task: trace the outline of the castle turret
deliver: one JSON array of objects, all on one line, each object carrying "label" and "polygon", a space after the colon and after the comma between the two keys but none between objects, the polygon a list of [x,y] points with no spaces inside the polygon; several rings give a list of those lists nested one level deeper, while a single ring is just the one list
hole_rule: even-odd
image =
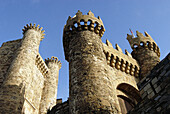
[{"label": "castle turret", "polygon": [[47,112],[47,110],[49,110],[54,106],[56,105],[57,94],[58,82],[59,69],[61,68],[61,64],[57,57],[51,57],[51,59],[49,59],[49,58],[45,60],[45,62],[47,65],[47,66],[49,69],[48,75],[47,75],[44,83],[44,87],[43,89],[40,107],[40,112],[38,113],[42,114],[46,114]]},{"label": "castle turret", "polygon": [[115,113],[119,112],[115,105],[116,104],[114,98],[116,97],[115,95],[115,91],[113,88],[112,83],[110,79],[111,77],[107,75],[108,70],[107,69],[107,64],[105,55],[103,51],[103,45],[101,39],[105,31],[103,23],[99,16],[97,19],[91,11],[89,11],[87,15],[83,15],[82,12],[78,11],[74,17],[69,17],[67,21],[67,23],[64,28],[63,41],[64,48],[65,54],[65,58],[69,63],[69,110],[71,114],[75,114],[81,113],[79,114],[88,113]]},{"label": "castle turret", "polygon": [[[0,109],[1,113],[13,113],[17,114],[22,113],[28,113],[27,110],[31,113],[38,113],[39,106],[44,79],[43,75],[47,74],[46,73],[45,71],[42,75],[38,69],[36,72],[36,58],[38,53],[40,41],[44,38],[44,29],[42,32],[42,26],[40,29],[38,24],[37,27],[34,23],[34,25],[30,24],[29,26],[27,23],[27,26],[24,26],[23,33],[23,37],[20,43],[20,47],[16,50],[14,57],[13,55],[13,60],[7,72],[8,72],[5,77],[6,77],[1,88],[0,87],[1,92],[0,97],[0,105],[1,103]],[[45,68],[44,66],[42,70],[46,71]]]},{"label": "castle turret", "polygon": [[149,74],[150,72],[157,63],[159,63],[160,59],[159,60],[160,55],[160,51],[159,48],[155,42],[150,35],[146,32],[145,31],[145,36],[141,33],[137,31],[137,33],[136,31],[137,37],[135,38],[132,37],[134,36],[127,34],[127,40],[128,40],[130,44],[132,49],[133,49],[132,54],[133,58],[135,58],[138,62],[140,66],[141,70],[140,73],[140,77],[142,78],[146,76],[147,76],[148,72]]},{"label": "castle turret", "polygon": [[[35,64],[35,60],[39,50],[40,40],[41,42],[44,37],[44,29],[42,32],[42,26],[40,29],[38,24],[37,27],[34,23],[34,25],[30,24],[29,26],[27,23],[27,26],[24,26],[23,33],[23,39],[22,39],[20,48],[17,51],[15,55],[16,55],[14,60],[13,61],[12,65],[11,65],[7,75],[8,75],[5,82],[3,83],[6,85],[11,84],[15,84],[19,85],[20,84],[24,81],[27,83],[28,83],[30,79],[28,78],[29,76],[29,74],[31,74],[32,64]],[[27,74],[28,76],[23,76],[23,74]],[[27,70],[29,69],[30,71]],[[29,71],[30,73],[28,73]]]}]

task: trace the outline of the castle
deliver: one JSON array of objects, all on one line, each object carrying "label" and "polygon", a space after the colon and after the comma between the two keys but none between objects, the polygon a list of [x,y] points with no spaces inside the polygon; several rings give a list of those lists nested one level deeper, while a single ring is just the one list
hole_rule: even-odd
[{"label": "castle", "polygon": [[79,10],[74,17],[69,17],[63,31],[63,42],[65,58],[69,63],[69,100],[62,103],[61,99],[56,100],[58,81],[58,75],[61,64],[57,57],[53,57],[43,60],[39,52],[40,41],[44,39],[44,30],[38,26],[30,24],[31,25],[24,26],[23,33],[23,38],[16,40],[3,43],[0,49],[0,113],[3,114],[46,114],[44,113],[53,114],[101,114],[124,114],[128,113],[132,114],[159,113],[168,113],[170,110],[170,53],[160,62],[160,51],[158,46],[149,34],[145,31],[145,36],[141,33],[137,31],[137,37],[134,38],[132,35],[127,35],[127,39],[133,51],[131,54],[125,49],[125,55],[117,43],[115,50],[111,44],[107,39],[106,44],[102,42],[101,38],[106,30],[100,17],[96,18],[90,10],[87,15],[83,15]]}]

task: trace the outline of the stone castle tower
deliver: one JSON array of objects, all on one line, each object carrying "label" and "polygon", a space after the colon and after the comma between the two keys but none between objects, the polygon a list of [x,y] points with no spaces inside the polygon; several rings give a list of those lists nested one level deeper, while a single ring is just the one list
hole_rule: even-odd
[{"label": "stone castle tower", "polygon": [[42,27],[40,28],[34,24],[34,25],[31,24],[24,27],[23,32],[23,38],[18,40],[3,43],[0,49],[0,77],[0,114],[18,114],[22,113],[27,114],[35,114],[42,113],[40,114],[46,113],[49,108],[53,107],[56,103],[56,98],[58,81],[58,77],[59,69],[61,68],[61,64],[56,57],[49,58],[44,62],[39,53],[39,48],[40,42],[44,37],[44,31],[42,31]]},{"label": "stone castle tower", "polygon": [[127,34],[127,40],[128,40],[130,44],[132,49],[133,49],[132,54],[133,58],[137,60],[140,66],[141,70],[141,78],[145,77],[154,67],[156,64],[160,62],[159,56],[160,58],[160,52],[159,48],[152,38],[151,37],[147,32],[145,32],[145,36],[143,36],[143,34],[137,31],[137,36],[136,38],[132,38],[132,35]]},{"label": "stone castle tower", "polygon": [[111,43],[107,40],[106,44],[102,43],[101,38],[105,31],[103,23],[99,16],[97,19],[91,11],[86,15],[82,15],[82,14],[79,10],[73,18],[69,17],[65,26],[64,29],[63,41],[66,60],[69,62],[69,87],[70,92],[69,95],[69,110],[71,114],[78,113],[76,114],[83,113],[88,113],[92,112],[97,113],[119,113],[121,109],[120,104],[123,100],[122,96],[127,96],[127,99],[132,100],[131,104],[128,104],[129,106],[134,105],[140,100],[140,98],[137,86],[138,79],[139,73],[139,66],[136,60],[132,58],[131,54],[126,51],[126,56],[122,51],[120,47],[116,43],[116,49],[113,48]]},{"label": "stone castle tower", "polygon": [[170,109],[170,53],[160,62],[160,52],[159,48],[149,34],[145,32],[145,36],[141,33],[137,31],[137,37],[134,38],[132,35],[127,35],[127,40],[129,41],[130,45],[133,50],[131,54],[125,49],[125,55],[117,43],[114,49],[110,42],[106,39],[106,45],[101,39],[105,31],[104,25],[100,17],[96,18],[90,10],[87,15],[83,15],[79,10],[74,17],[69,17],[63,31],[63,42],[65,58],[69,63],[69,99],[62,103],[61,99],[56,100],[58,81],[58,74],[61,64],[56,57],[49,58],[44,62],[38,51],[39,45],[44,36],[42,29],[37,26],[31,24],[24,27],[23,31],[24,37],[21,39],[4,43],[0,49],[0,63],[2,64],[0,67],[0,82],[1,86],[0,97],[0,113],[13,113],[17,114],[21,113],[32,114],[45,114],[43,113],[53,114],[124,114],[128,113],[133,114],[140,113],[138,114],[153,113],[168,113]]}]

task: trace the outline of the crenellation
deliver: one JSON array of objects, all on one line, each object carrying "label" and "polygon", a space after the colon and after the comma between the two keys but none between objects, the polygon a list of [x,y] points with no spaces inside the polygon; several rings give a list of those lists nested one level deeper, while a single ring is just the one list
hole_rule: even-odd
[{"label": "crenellation", "polygon": [[113,48],[112,43],[111,44],[109,40],[106,40],[106,45],[112,48]]},{"label": "crenellation", "polygon": [[41,42],[44,38],[45,33],[44,35],[45,30],[41,30],[44,28],[42,27],[39,28],[40,25],[35,26],[37,25],[35,24],[31,25],[33,24],[31,22],[29,26],[28,23],[25,27],[24,25],[24,29],[21,30],[23,30],[23,34],[25,34],[28,30],[33,29],[36,31],[40,32],[41,36]]},{"label": "crenellation", "polygon": [[120,48],[118,44],[114,45],[116,46],[116,50],[117,50],[123,53],[122,49]]},{"label": "crenellation", "polygon": [[57,60],[59,59],[58,58],[53,56],[52,55],[51,59],[49,58],[45,59],[45,63],[48,64],[49,62],[53,62],[58,64],[60,70],[61,66],[61,62]]},{"label": "crenellation", "polygon": [[101,36],[103,35],[105,30],[103,24],[102,20],[101,20],[99,16],[98,18],[94,17],[94,15],[90,10],[87,15],[82,15],[82,11],[81,13],[78,9],[78,11],[74,17],[72,19],[69,15],[69,18],[68,18],[66,26],[64,27],[64,31],[65,33],[68,32],[76,30],[81,31],[81,30],[85,30],[90,29],[88,30],[93,31],[97,34]]},{"label": "crenellation", "polygon": [[144,32],[145,34],[145,36],[141,33],[137,31],[136,30],[137,37],[133,38],[132,35],[127,35],[127,40],[128,40],[130,45],[133,50],[131,54],[132,54],[133,58],[137,60],[140,66],[140,78],[142,78],[150,74],[150,72],[155,65],[160,61],[159,56],[160,58],[160,52],[159,48],[155,42],[150,35],[146,32]]},{"label": "crenellation", "polygon": [[132,56],[125,48],[125,54],[130,57],[132,58]]},{"label": "crenellation", "polygon": [[155,52],[158,56],[159,58],[160,56],[160,52],[159,48],[155,42],[150,35],[146,32],[144,32],[145,34],[145,36],[141,33],[137,31],[136,30],[137,37],[133,38],[133,36],[128,34],[127,35],[127,40],[128,40],[130,44],[132,49],[133,49],[133,50],[135,53],[138,48],[143,48],[148,49]]},{"label": "crenellation", "polygon": [[122,49],[116,44],[116,48],[118,49],[114,49],[109,41],[107,39],[106,43],[107,41],[107,45],[103,43],[104,50],[105,56],[106,54],[107,63],[114,68],[114,66],[117,70],[121,70],[122,72],[126,72],[126,73],[131,75],[134,76],[134,75],[137,76],[139,75],[139,72],[140,68],[137,61],[136,60],[132,58],[131,54],[129,52],[125,51],[127,53],[125,54],[122,53]]}]

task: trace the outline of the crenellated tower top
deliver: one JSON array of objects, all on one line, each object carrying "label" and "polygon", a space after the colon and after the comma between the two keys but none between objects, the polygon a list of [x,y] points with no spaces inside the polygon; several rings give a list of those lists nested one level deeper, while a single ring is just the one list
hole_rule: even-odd
[{"label": "crenellated tower top", "polygon": [[23,30],[23,34],[25,34],[27,30],[28,31],[30,29],[34,29],[36,31],[40,32],[41,36],[41,42],[44,38],[45,33],[44,35],[45,30],[41,30],[43,29],[43,27],[39,27],[40,25],[35,26],[37,25],[35,24],[31,25],[33,24],[31,22],[29,26],[28,24],[25,26],[24,27],[22,30]]},{"label": "crenellated tower top", "polygon": [[149,49],[155,52],[158,56],[159,58],[160,56],[160,50],[156,43],[155,42],[150,35],[146,32],[144,32],[145,34],[145,36],[141,33],[137,31],[136,32],[137,37],[133,38],[133,35],[131,35],[127,34],[127,40],[128,40],[130,44],[132,49],[134,50],[132,51],[136,51],[136,49],[140,48],[144,48]]},{"label": "crenellated tower top", "polygon": [[60,70],[61,66],[61,62],[57,60],[59,59],[56,57],[52,56],[50,60],[50,58],[45,59],[45,63],[48,64],[50,62],[52,62],[58,64]]},{"label": "crenellated tower top", "polygon": [[65,55],[65,58],[68,62],[69,60],[69,43],[72,38],[76,33],[77,35],[77,32],[88,31],[93,33],[93,32],[100,38],[102,37],[105,31],[105,29],[102,21],[100,17],[96,18],[92,12],[90,11],[86,14],[88,15],[83,15],[81,11],[80,13],[79,9],[75,16],[71,17],[69,15],[66,25],[64,26],[63,37],[63,43]]},{"label": "crenellated tower top", "polygon": [[74,17],[70,17],[69,15],[67,22],[67,23],[64,28],[64,33],[66,33],[66,34],[71,31],[78,30],[76,31],[87,30],[94,31],[95,33],[100,35],[102,37],[105,31],[103,23],[100,17],[99,18],[99,15],[97,19],[91,11],[90,11],[86,14],[88,15],[83,15],[81,11],[80,13],[79,9],[78,11]]}]

